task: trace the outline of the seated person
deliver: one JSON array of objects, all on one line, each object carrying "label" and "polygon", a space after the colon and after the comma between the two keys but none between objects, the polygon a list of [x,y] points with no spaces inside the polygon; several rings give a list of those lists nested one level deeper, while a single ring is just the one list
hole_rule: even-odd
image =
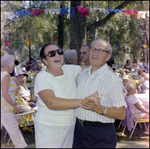
[{"label": "seated person", "polygon": [[141,76],[141,75],[143,71],[144,70],[140,69],[137,71],[138,76],[137,74],[136,79],[139,80],[140,80]]},{"label": "seated person", "polygon": [[126,96],[126,100],[127,100],[131,103],[133,110],[134,114],[132,115],[136,118],[148,119],[149,117],[149,112],[144,106],[141,100],[135,96],[136,92],[136,84],[134,82],[130,82],[126,85],[126,89],[128,92]]},{"label": "seated person", "polygon": [[126,62],[126,63],[123,68],[130,70],[131,70],[131,66],[129,58]]},{"label": "seated person", "polygon": [[22,98],[26,101],[27,101],[29,106],[33,108],[36,107],[36,102],[30,95],[30,91],[26,85],[26,79],[27,75],[25,74],[21,74],[17,76],[17,79],[19,79],[18,84],[19,82],[18,86],[19,84],[19,90],[18,88],[17,96],[23,97]]},{"label": "seated person", "polygon": [[143,72],[147,73],[148,75],[149,71],[148,66],[144,66],[144,68]]},{"label": "seated person", "polygon": [[128,83],[131,81],[129,77],[127,76],[129,75],[123,75],[122,79],[123,87],[123,91],[126,95],[128,93],[126,89],[127,82]]},{"label": "seated person", "polygon": [[148,93],[149,95],[149,74],[145,74],[144,77],[144,81],[142,82],[141,89],[141,93]]},{"label": "seated person", "polygon": [[142,71],[141,76],[139,80],[139,85],[141,86],[144,81],[144,77],[146,74],[147,73],[143,72]]}]

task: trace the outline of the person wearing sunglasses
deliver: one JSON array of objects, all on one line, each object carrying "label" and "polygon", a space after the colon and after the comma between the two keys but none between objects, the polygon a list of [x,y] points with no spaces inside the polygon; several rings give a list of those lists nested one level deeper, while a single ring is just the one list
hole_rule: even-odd
[{"label": "person wearing sunglasses", "polygon": [[[112,50],[111,45],[107,41],[100,39],[96,39],[98,40],[93,41],[91,45],[90,52],[89,61],[90,59],[91,66],[83,71],[78,75],[76,79],[77,85],[77,98],[80,99],[81,106],[75,109],[75,114],[77,118],[76,123],[74,134],[73,148],[116,148],[117,138],[116,131],[114,123],[116,118],[122,120],[125,118],[126,112],[125,108],[127,107],[124,96],[123,91],[123,87],[121,79],[113,72],[108,68],[107,61],[111,58]],[[98,106],[88,96],[98,91]]]},{"label": "person wearing sunglasses", "polygon": [[[42,71],[38,73],[35,79],[35,83],[34,90],[35,96],[37,96],[38,107],[37,112],[35,118],[35,142],[36,148],[71,148],[73,141],[73,136],[75,125],[76,120],[74,110],[75,108],[80,106],[80,100],[76,99],[76,88],[75,77],[86,67],[82,68],[78,65],[63,65],[63,55],[64,51],[59,47],[55,44],[47,44],[42,47],[40,53],[40,57],[45,66]],[[96,94],[92,94],[96,98]]]},{"label": "person wearing sunglasses", "polygon": [[90,50],[89,52],[90,46],[91,45],[83,45],[80,49],[80,56],[81,62],[84,62],[85,66],[89,66],[90,65],[89,58]]}]

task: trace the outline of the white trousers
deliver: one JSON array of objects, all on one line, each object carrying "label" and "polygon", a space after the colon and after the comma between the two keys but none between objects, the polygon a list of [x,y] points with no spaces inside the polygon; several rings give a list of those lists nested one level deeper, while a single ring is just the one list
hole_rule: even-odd
[{"label": "white trousers", "polygon": [[14,144],[15,146],[15,148],[25,148],[27,145],[19,128],[19,125],[15,117],[14,113],[1,113],[1,129],[3,125],[4,126],[8,133],[10,137],[10,138]]},{"label": "white trousers", "polygon": [[50,126],[41,124],[35,121],[34,125],[35,129],[35,142],[36,148],[72,148],[74,133],[74,131],[75,125],[67,126]]}]

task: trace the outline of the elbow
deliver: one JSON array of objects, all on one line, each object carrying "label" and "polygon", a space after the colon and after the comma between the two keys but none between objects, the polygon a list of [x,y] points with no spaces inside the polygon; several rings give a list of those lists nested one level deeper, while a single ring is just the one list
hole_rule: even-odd
[{"label": "elbow", "polygon": [[126,110],[125,109],[121,112],[120,119],[120,120],[124,120],[126,116]]},{"label": "elbow", "polygon": [[47,105],[48,108],[52,110],[56,110],[56,107],[54,102],[48,102]]},{"label": "elbow", "polygon": [[124,120],[126,116],[126,112],[125,108],[122,108],[121,111],[118,112],[118,116],[117,119],[122,120]]}]

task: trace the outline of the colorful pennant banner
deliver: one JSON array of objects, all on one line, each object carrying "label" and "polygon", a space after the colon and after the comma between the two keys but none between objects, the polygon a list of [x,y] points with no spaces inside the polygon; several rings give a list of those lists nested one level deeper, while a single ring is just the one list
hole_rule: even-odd
[{"label": "colorful pennant banner", "polygon": [[9,44],[9,43],[7,41],[5,44],[7,48]]},{"label": "colorful pennant banner", "polygon": [[34,17],[35,16],[40,17],[42,11],[48,15],[49,14],[53,15],[56,14],[56,15],[63,14],[61,15],[69,14],[69,10],[70,12],[70,17],[75,17],[75,12],[76,10],[80,13],[83,18],[86,18],[84,17],[89,16],[89,14],[94,12],[97,13],[97,11],[103,12],[105,15],[109,15],[108,14],[113,12],[122,14],[122,11],[128,18],[131,14],[132,18],[134,18],[136,16],[138,20],[141,16],[141,18],[145,18],[147,15],[149,18],[149,11],[139,11],[133,10],[135,11],[130,10],[114,9],[108,9],[93,7],[95,8],[85,8],[78,6],[77,7],[63,8],[48,9],[32,10],[15,11],[11,12],[2,12],[2,17],[8,18],[7,17],[12,19],[13,18],[16,16],[24,18],[22,17],[29,15],[30,17]]},{"label": "colorful pennant banner", "polygon": [[17,48],[19,46],[19,42],[15,42]]},{"label": "colorful pennant banner", "polygon": [[30,41],[26,41],[26,44],[29,46]]},{"label": "colorful pennant banner", "polygon": [[[17,48],[19,47],[19,43],[22,42],[26,42],[26,43],[29,47],[29,43],[31,42],[27,41],[17,41],[19,42],[6,42],[5,44],[8,48],[9,44],[10,43],[15,43]],[[35,39],[35,41],[38,41],[38,39]]]},{"label": "colorful pennant banner", "polygon": [[119,43],[116,43],[116,47],[118,47]]}]

